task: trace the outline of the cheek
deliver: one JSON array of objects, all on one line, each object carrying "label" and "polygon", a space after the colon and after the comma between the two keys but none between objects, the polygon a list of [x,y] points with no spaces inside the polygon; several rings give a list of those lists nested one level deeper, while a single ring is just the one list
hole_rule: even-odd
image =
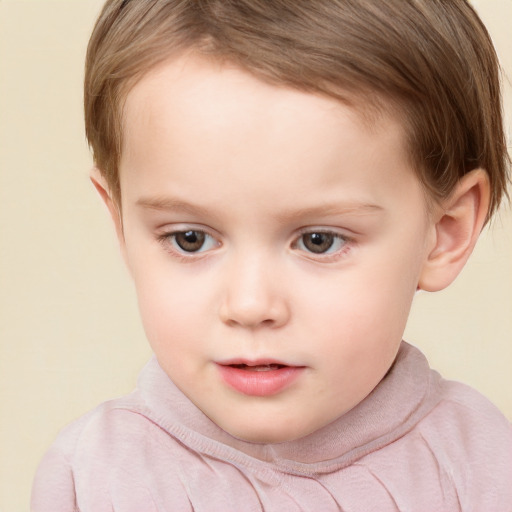
[{"label": "cheek", "polygon": [[382,256],[371,262],[334,275],[329,279],[325,279],[321,288],[311,283],[309,300],[302,295],[303,299],[300,316],[307,318],[313,336],[318,340],[325,340],[326,346],[318,349],[325,354],[336,354],[354,361],[363,359],[370,354],[379,354],[387,359],[401,341],[416,288],[416,266],[408,270],[405,265],[408,259]]},{"label": "cheek", "polygon": [[141,317],[148,339],[153,349],[157,352],[159,347],[166,347],[175,346],[181,339],[185,344],[191,331],[198,331],[205,320],[205,315],[211,312],[212,308],[207,307],[207,287],[196,278],[184,276],[172,271],[172,267],[168,265],[150,265],[149,268],[139,267],[139,271],[133,274]]}]

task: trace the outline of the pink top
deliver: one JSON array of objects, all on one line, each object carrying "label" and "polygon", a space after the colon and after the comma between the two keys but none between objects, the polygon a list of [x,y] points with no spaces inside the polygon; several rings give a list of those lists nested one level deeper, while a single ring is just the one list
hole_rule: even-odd
[{"label": "pink top", "polygon": [[427,361],[417,349],[403,342],[394,366],[369,397],[349,412],[324,428],[300,440],[268,445],[249,443],[234,438],[215,425],[176,388],[154,359],[142,371],[136,391],[126,397],[103,404],[65,429],[43,459],[35,479],[32,498],[32,512],[161,512],[165,511],[252,512],[332,511],[357,512],[508,512],[512,511],[512,427],[500,412],[482,396],[465,385],[444,380],[428,367]]}]

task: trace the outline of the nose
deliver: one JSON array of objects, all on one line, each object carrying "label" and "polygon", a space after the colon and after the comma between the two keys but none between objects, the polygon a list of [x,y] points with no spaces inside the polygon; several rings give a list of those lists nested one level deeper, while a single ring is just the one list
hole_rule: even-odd
[{"label": "nose", "polygon": [[243,261],[231,261],[225,276],[224,291],[220,309],[220,318],[226,325],[237,326],[253,329],[266,326],[272,328],[280,327],[286,324],[290,317],[290,307],[286,291],[286,284],[281,280],[276,279],[277,272],[274,265],[263,257],[254,256],[239,259]]}]

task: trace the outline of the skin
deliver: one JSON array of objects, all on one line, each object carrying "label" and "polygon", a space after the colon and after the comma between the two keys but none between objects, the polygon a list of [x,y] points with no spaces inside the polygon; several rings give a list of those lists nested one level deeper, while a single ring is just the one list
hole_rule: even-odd
[{"label": "skin", "polygon": [[[487,181],[484,171],[476,171],[463,181],[448,202],[428,212],[423,188],[411,168],[401,125],[385,113],[370,126],[356,110],[335,100],[265,83],[236,67],[189,55],[174,58],[147,74],[127,96],[124,123],[124,146],[120,169],[122,212],[121,216],[97,170],[92,179],[112,212],[127,265],[136,287],[143,323],[150,343],[163,369],[188,398],[220,427],[237,438],[259,443],[273,443],[296,439],[322,428],[361,402],[377,385],[395,360],[415,292],[419,288],[438,290],[452,281],[468,257],[485,217]],[[285,389],[270,396],[248,396],[233,389],[222,380],[217,363],[240,358],[251,360],[271,359],[301,368],[298,377]],[[185,251],[178,244],[187,230],[205,238],[204,245]],[[313,252],[316,232],[329,246],[324,252]]]}]

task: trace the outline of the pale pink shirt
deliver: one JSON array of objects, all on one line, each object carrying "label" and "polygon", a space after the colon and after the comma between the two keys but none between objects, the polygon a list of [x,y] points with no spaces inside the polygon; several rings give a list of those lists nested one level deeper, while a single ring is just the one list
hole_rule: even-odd
[{"label": "pale pink shirt", "polygon": [[165,511],[226,512],[287,512],[300,511],[323,512],[335,511],[352,512],[512,512],[512,427],[500,412],[477,392],[461,384],[444,380],[430,369],[424,355],[404,342],[391,372],[363,402],[328,426],[300,440],[268,445],[245,442],[232,437],[214,424],[176,388],[154,359],[142,371],[136,391],[124,398],[105,403],[64,430],[44,458],[35,479],[32,500],[32,512],[161,512]]}]

